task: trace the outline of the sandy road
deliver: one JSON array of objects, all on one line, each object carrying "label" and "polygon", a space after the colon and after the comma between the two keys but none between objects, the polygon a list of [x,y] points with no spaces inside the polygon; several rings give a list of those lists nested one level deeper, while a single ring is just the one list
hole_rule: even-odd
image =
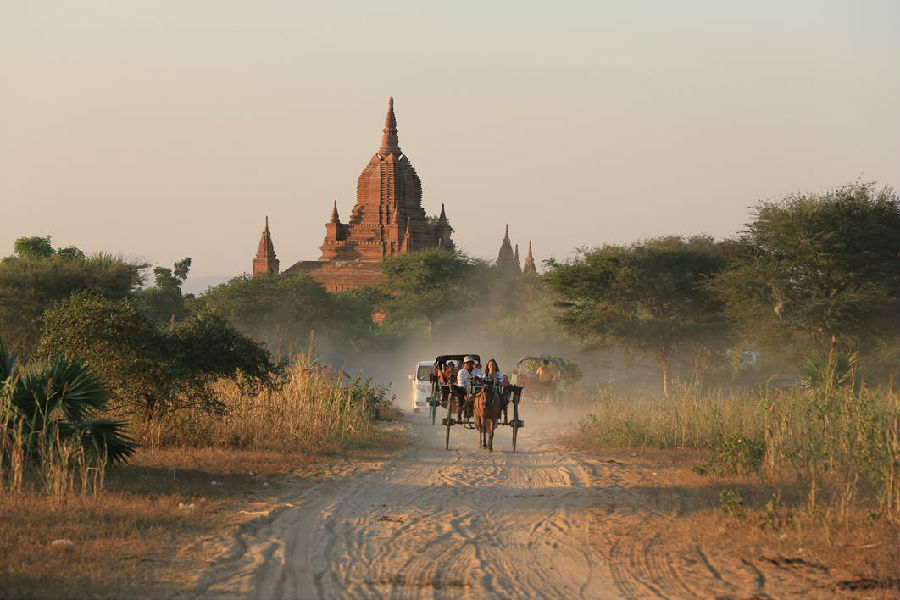
[{"label": "sandy road", "polygon": [[519,438],[519,453],[511,453],[509,428],[500,428],[492,454],[477,448],[475,433],[455,426],[449,452],[443,448],[443,434],[422,416],[413,416],[405,426],[413,439],[410,449],[384,466],[298,489],[281,510],[243,526],[227,550],[198,581],[189,597],[198,598],[598,598],[767,598],[774,585],[779,597],[819,597],[812,582],[820,573],[806,574],[738,555],[710,551],[693,542],[674,544],[664,533],[692,501],[683,489],[655,485],[660,465],[600,460],[563,451],[555,440],[560,428],[541,426],[540,416],[532,414]]}]

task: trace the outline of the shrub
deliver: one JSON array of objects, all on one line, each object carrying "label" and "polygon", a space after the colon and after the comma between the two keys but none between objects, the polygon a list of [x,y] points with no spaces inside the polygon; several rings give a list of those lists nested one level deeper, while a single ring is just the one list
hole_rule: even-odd
[{"label": "shrub", "polygon": [[0,490],[22,491],[28,466],[34,466],[46,492],[58,497],[69,495],[76,490],[76,481],[80,479],[82,493],[102,488],[105,465],[126,461],[135,451],[136,443],[123,432],[124,422],[98,417],[105,407],[107,395],[98,378],[81,362],[57,358],[46,365],[38,364],[25,368],[9,355],[0,342],[0,361],[2,384],[0,399]]}]

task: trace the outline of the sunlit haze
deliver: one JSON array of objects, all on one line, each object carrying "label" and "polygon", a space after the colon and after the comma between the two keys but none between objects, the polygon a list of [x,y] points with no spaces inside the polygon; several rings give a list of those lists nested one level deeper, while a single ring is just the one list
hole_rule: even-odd
[{"label": "sunlit haze", "polygon": [[751,205],[797,191],[817,192],[860,179],[900,188],[900,11],[896,0],[756,2],[689,1],[481,2],[286,2],[163,1],[53,2],[0,0],[0,255],[10,254],[15,237],[51,234],[54,245],[76,245],[89,252],[104,250],[161,264],[192,256],[194,281],[248,272],[266,214],[283,269],[299,260],[316,260],[334,199],[344,220],[355,202],[357,176],[379,145],[388,96],[394,96],[401,146],[422,178],[425,211],[436,215],[445,202],[457,245],[477,257],[496,258],[506,222],[513,242],[524,246],[533,239],[536,259],[569,257],[574,247],[626,242],[666,234],[733,235],[747,222]]}]

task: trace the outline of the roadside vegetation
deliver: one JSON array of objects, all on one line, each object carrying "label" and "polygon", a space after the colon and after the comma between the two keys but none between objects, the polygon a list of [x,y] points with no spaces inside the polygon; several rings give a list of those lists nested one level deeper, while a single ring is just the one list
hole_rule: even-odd
[{"label": "roadside vegetation", "polygon": [[[856,183],[821,195],[795,195],[758,205],[754,219],[738,238],[714,245],[721,262],[706,271],[690,266],[684,249],[710,240],[661,240],[588,251],[569,263],[552,265],[548,279],[562,297],[560,325],[591,344],[615,343],[660,361],[664,382],[661,394],[629,394],[610,386],[596,388],[592,409],[570,442],[596,453],[609,453],[611,448],[670,452],[671,459],[693,468],[697,488],[716,489],[709,511],[688,519],[695,530],[727,527],[743,541],[805,554],[788,558],[798,564],[852,564],[869,578],[849,583],[861,590],[891,590],[900,587],[897,573],[900,515],[900,398],[896,384],[900,354],[898,257],[900,253],[900,207],[895,193]],[[719,357],[720,364],[731,364],[724,379],[687,366],[670,385],[667,358],[678,353],[684,366]],[[680,249],[668,266],[653,273],[645,258],[666,244]],[[694,274],[692,285],[684,275],[671,281],[669,274],[681,271]],[[705,311],[695,299],[706,298]]]}]

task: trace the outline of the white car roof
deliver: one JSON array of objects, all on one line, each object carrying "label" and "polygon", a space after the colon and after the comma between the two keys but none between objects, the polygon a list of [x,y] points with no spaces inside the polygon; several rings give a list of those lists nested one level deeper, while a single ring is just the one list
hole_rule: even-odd
[{"label": "white car roof", "polygon": [[434,361],[432,360],[430,361],[422,361],[418,362],[418,366],[434,366]]}]

